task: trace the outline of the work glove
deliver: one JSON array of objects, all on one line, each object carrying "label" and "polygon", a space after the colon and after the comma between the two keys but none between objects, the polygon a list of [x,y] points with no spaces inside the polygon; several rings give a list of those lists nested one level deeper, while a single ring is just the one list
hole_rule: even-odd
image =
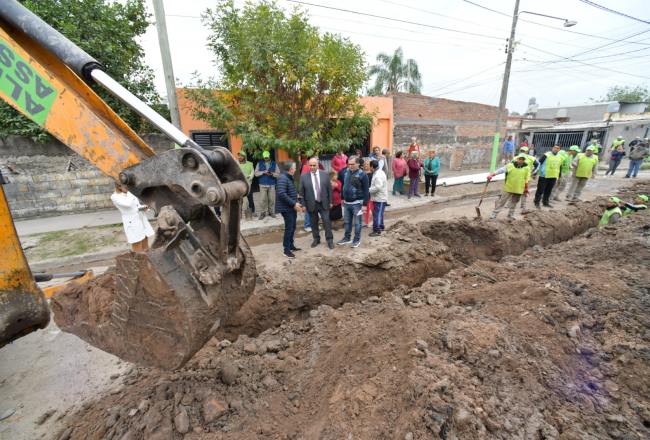
[{"label": "work glove", "polygon": [[493,173],[489,173],[487,176],[487,180],[488,182],[492,180],[492,178],[496,175]]}]

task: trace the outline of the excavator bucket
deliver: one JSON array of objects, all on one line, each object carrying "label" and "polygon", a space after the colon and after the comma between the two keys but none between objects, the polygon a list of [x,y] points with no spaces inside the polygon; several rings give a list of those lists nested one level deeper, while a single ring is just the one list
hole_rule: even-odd
[{"label": "excavator bucket", "polygon": [[[0,8],[0,97],[104,172],[123,184],[158,214],[158,224],[153,249],[143,254],[128,253],[118,257],[114,270],[81,284],[73,284],[53,295],[51,305],[55,321],[63,330],[74,334],[99,348],[135,363],[169,369],[181,367],[212,336],[221,323],[239,308],[254,289],[255,269],[253,257],[239,230],[241,203],[249,188],[236,160],[228,150],[220,147],[206,151],[106,74],[99,63],[15,0],[1,0]],[[49,317],[46,301],[34,282],[21,249],[3,193],[0,202],[0,252],[0,345],[30,331],[47,325]],[[102,100],[86,82],[99,84],[140,114],[181,147],[157,155]]]},{"label": "excavator bucket", "polygon": [[[72,285],[54,295],[51,305],[56,323],[62,330],[74,334],[94,346],[128,361],[142,365],[174,370],[186,363],[213,335],[221,323],[238,310],[249,295],[255,281],[255,269],[248,246],[242,241],[241,252],[248,261],[241,271],[233,273],[207,289],[203,289],[193,275],[194,270],[182,246],[171,249],[157,248],[145,254],[127,253],[116,257],[116,268],[81,285]],[[205,301],[204,293],[208,295],[210,304]]]}]

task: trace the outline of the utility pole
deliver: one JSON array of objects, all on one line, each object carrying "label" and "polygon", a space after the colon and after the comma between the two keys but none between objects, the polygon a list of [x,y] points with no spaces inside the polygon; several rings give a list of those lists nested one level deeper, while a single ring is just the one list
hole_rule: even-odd
[{"label": "utility pole", "polygon": [[515,4],[512,22],[510,37],[508,41],[507,56],[502,84],[501,92],[500,96],[499,107],[497,111],[496,126],[493,143],[490,171],[494,171],[496,167],[500,143],[500,135],[503,125],[503,121],[505,114],[510,74],[514,47],[516,26],[518,20],[520,0],[515,0]]},{"label": "utility pole", "polygon": [[169,45],[166,23],[163,0],[152,0],[154,9],[157,31],[163,66],[164,75],[167,93],[167,99],[173,125],[180,129],[180,119],[176,91],[175,80]]}]

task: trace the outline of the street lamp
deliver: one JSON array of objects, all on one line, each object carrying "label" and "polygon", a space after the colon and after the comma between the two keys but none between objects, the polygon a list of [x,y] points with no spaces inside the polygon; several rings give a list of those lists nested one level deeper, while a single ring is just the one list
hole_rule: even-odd
[{"label": "street lamp", "polygon": [[528,14],[535,15],[558,20],[564,21],[563,26],[566,27],[571,27],[577,24],[577,21],[565,19],[565,18],[558,17],[539,13],[528,11],[522,11],[517,14],[519,15],[527,13]]},{"label": "street lamp", "polygon": [[503,79],[498,111],[497,112],[496,127],[493,143],[493,147],[490,167],[490,171],[495,171],[500,141],[500,134],[503,123],[503,116],[505,112],[511,67],[515,36],[516,26],[520,14],[530,14],[563,21],[563,27],[570,27],[576,25],[576,21],[554,16],[528,11],[523,11],[519,12],[519,6],[520,0],[516,0],[513,16],[510,37],[508,41],[507,57],[506,62]]}]

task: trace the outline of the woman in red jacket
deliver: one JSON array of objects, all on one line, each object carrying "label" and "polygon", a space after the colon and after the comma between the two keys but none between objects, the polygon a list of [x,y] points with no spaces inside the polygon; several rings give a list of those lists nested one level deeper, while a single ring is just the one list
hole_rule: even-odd
[{"label": "woman in red jacket", "polygon": [[418,152],[414,151],[411,154],[411,156],[407,162],[407,165],[409,169],[408,174],[409,174],[410,184],[408,198],[410,199],[412,196],[421,197],[418,191],[419,183],[419,177],[420,169],[422,166],[421,162],[417,159],[418,155]]},{"label": "woman in red jacket", "polygon": [[336,172],[333,171],[329,173],[332,189],[332,202],[333,206],[330,210],[330,220],[334,221],[342,219],[342,201],[341,197],[342,183],[338,178]]}]

